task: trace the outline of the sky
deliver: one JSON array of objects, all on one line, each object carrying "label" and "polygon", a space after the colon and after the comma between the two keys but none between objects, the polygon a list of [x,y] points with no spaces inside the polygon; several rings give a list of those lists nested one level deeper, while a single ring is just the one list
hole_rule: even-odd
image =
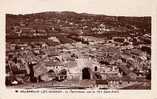
[{"label": "sky", "polygon": [[47,11],[74,11],[80,13],[84,13],[99,14],[123,16],[149,16],[152,14],[153,2],[155,0],[0,0],[0,10],[6,13],[17,14],[22,14],[35,13]]}]

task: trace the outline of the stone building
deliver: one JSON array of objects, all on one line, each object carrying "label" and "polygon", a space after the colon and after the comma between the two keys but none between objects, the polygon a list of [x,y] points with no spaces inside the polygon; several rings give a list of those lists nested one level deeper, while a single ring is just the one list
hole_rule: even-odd
[{"label": "stone building", "polygon": [[[98,62],[92,59],[84,58],[79,58],[72,61],[68,61],[64,62],[60,59],[57,60],[61,62],[59,62],[53,63],[55,62],[49,62],[48,64],[44,64],[43,62],[43,64],[39,66],[38,64],[38,66],[36,65],[34,69],[36,71],[34,72],[36,77],[42,76],[43,80],[48,81],[47,79],[52,80],[51,77],[55,77],[53,76],[51,75],[49,79],[48,75],[49,76],[48,74],[50,74],[49,71],[53,71],[53,75],[55,74],[57,78],[58,76],[59,78],[61,71],[66,71],[65,75],[60,75],[65,77],[65,79],[70,80],[83,80],[85,79],[92,80],[100,78],[100,75],[97,74],[100,72],[100,66]],[[49,67],[48,65],[49,63]],[[43,78],[44,77],[46,78]]]},{"label": "stone building", "polygon": [[75,79],[82,80],[87,79],[92,80],[97,78],[96,75],[97,72],[100,72],[100,66],[98,62],[94,60],[86,58],[82,58],[74,60],[76,61],[76,66],[74,66],[67,69],[69,69],[69,73],[73,76],[72,77],[71,79]]}]

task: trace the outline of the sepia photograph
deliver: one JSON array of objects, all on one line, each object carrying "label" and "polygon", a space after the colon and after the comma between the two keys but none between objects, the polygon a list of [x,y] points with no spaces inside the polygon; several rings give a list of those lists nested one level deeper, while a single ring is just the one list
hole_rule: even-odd
[{"label": "sepia photograph", "polygon": [[0,63],[0,99],[15,99],[19,98],[23,99],[27,98],[32,99],[36,98],[41,99],[66,99],[85,99],[141,99],[157,99],[156,95],[157,89],[157,75],[156,59],[157,57],[157,33],[157,7],[155,4],[157,1],[153,0],[9,0],[0,0],[0,52],[1,56]]},{"label": "sepia photograph", "polygon": [[109,16],[101,14],[77,13],[78,12],[64,11],[59,12],[55,11],[50,11],[46,12],[26,14],[6,14],[6,74],[5,83],[8,88],[30,88],[34,89],[39,88],[62,89],[129,89],[133,89],[137,90],[141,89],[150,90],[151,88],[151,17],[147,16],[137,17],[127,16]]}]

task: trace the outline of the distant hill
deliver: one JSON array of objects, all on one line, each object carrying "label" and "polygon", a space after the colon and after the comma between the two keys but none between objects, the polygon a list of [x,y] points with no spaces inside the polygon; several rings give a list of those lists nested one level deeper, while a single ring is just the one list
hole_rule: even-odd
[{"label": "distant hill", "polygon": [[[83,32],[85,36],[86,35],[92,35],[97,34],[98,36],[98,32],[101,32],[101,35],[112,33],[112,34],[116,32],[117,33],[121,32],[132,33],[138,32],[139,34],[142,33],[142,34],[151,33],[151,17],[138,17],[114,16],[100,15],[84,13],[79,13],[67,11],[59,12],[54,12],[48,11],[50,12],[33,13],[31,14],[27,14],[21,15],[23,14],[16,15],[10,14],[6,14],[6,30],[7,36],[14,36],[17,34],[14,32],[18,31],[14,28],[24,29],[22,28],[31,28],[35,31],[39,30],[46,31],[47,35],[51,35],[55,33],[76,33]],[[102,24],[104,25],[103,29],[99,26]],[[28,35],[33,35],[30,33],[28,33]],[[106,30],[108,29],[109,31]]]}]

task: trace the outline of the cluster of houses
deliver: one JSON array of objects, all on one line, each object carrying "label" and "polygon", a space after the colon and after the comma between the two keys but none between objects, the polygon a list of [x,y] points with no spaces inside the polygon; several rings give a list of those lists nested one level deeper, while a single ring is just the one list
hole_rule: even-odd
[{"label": "cluster of houses", "polygon": [[[137,79],[142,78],[140,82],[146,80],[147,72],[151,67],[149,63],[150,61],[146,58],[150,57],[146,52],[142,52],[131,48],[129,49],[119,49],[119,46],[111,46],[115,43],[111,43],[105,44],[108,42],[100,39],[96,39],[93,37],[85,36],[84,38],[82,35],[81,39],[89,42],[87,45],[81,42],[73,43],[60,44],[55,46],[48,46],[46,43],[42,42],[27,44],[11,44],[7,43],[7,53],[6,57],[8,72],[7,70],[7,74],[14,75],[14,80],[10,80],[10,84],[15,80],[23,83],[32,82],[38,82],[43,81],[41,82],[53,81],[57,80],[58,81],[71,81],[76,80],[80,81],[85,80],[94,80],[96,85],[100,87],[113,88],[119,88],[127,86],[127,85],[137,83]],[[50,40],[58,42],[60,41],[55,37],[51,37]]]},{"label": "cluster of houses", "polygon": [[[109,88],[123,88],[132,85],[151,80],[151,33],[139,33],[140,30],[141,29],[133,25],[126,26],[118,21],[118,18],[105,16],[107,17],[100,16],[96,17],[92,16],[84,17],[86,16],[79,17],[74,12],[70,18],[66,13],[55,13],[50,18],[47,12],[45,17],[42,17],[42,14],[36,17],[29,15],[19,16],[7,16],[6,43],[6,86],[12,85],[23,84],[28,83],[49,82],[63,82],[63,86],[67,82],[71,83],[75,83],[81,86],[85,84],[90,87]],[[62,17],[63,14],[66,17]]]}]

